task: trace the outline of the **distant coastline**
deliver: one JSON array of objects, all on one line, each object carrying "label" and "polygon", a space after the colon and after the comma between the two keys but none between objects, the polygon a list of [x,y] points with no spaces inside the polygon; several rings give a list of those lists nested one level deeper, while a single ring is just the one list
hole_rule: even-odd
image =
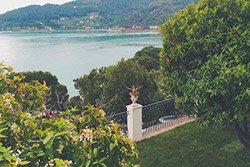
[{"label": "distant coastline", "polygon": [[69,30],[49,30],[43,29],[37,30],[39,29],[34,30],[26,29],[22,29],[20,30],[16,30],[0,31],[1,32],[24,32],[45,33],[62,32],[85,32],[85,33],[89,32],[93,33],[91,32],[105,32],[109,33],[107,32],[114,33],[156,33],[156,34],[160,33],[159,30],[151,29],[142,29],[138,30],[132,29],[95,29],[87,30],[83,29],[79,30],[81,29]]}]

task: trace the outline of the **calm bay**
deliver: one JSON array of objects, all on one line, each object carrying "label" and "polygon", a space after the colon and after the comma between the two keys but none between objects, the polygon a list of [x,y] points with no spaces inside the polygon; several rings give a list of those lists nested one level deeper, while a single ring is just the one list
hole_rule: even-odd
[{"label": "calm bay", "polygon": [[133,57],[135,53],[144,47],[151,46],[161,47],[162,44],[161,35],[158,33],[145,32],[141,33],[122,33],[100,32],[60,32],[46,33],[24,32],[0,32],[0,61],[3,61],[7,65],[13,67],[15,71],[48,71],[57,76],[60,83],[66,85],[71,96],[79,94],[76,89],[75,91],[73,80],[74,79],[89,73],[91,69],[115,64],[122,58],[128,59]]}]

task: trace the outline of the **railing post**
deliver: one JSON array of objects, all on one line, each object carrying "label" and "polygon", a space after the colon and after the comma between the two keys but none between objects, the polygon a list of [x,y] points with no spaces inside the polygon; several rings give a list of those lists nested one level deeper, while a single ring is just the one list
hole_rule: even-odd
[{"label": "railing post", "polygon": [[143,106],[139,104],[135,103],[135,104],[128,105],[127,108],[128,114],[127,118],[128,130],[128,137],[132,140],[136,141],[140,141],[142,138],[142,108]]}]

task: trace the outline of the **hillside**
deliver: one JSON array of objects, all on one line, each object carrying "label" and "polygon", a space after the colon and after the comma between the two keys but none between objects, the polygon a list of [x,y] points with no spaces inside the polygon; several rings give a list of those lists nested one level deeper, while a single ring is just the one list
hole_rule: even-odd
[{"label": "hillside", "polygon": [[198,0],[127,0],[123,1],[111,0],[77,0],[61,5],[46,4],[45,6],[33,5],[11,11],[0,15],[0,30],[5,30],[36,29],[50,29],[63,30],[86,29],[90,29],[95,28],[95,29],[116,27],[121,27],[139,29],[147,29],[151,26],[162,24],[166,20],[171,17],[173,13],[177,12],[189,4],[198,2]]},{"label": "hillside", "polygon": [[250,151],[245,148],[239,141],[231,128],[220,127],[218,126],[204,127],[200,127],[197,123],[193,122],[164,133],[162,134],[142,142],[138,143],[138,147],[140,151],[141,167],[150,167],[154,166],[161,167],[205,167],[211,166],[212,167],[246,167],[250,166]]}]

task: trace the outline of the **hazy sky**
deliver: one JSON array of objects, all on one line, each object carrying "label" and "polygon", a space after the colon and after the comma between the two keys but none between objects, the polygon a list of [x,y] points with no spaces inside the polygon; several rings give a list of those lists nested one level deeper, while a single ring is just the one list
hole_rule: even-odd
[{"label": "hazy sky", "polygon": [[42,5],[48,3],[58,4],[62,4],[66,2],[73,1],[71,0],[0,0],[0,14],[3,13],[4,13],[11,10],[22,7],[34,4],[38,4]]}]

